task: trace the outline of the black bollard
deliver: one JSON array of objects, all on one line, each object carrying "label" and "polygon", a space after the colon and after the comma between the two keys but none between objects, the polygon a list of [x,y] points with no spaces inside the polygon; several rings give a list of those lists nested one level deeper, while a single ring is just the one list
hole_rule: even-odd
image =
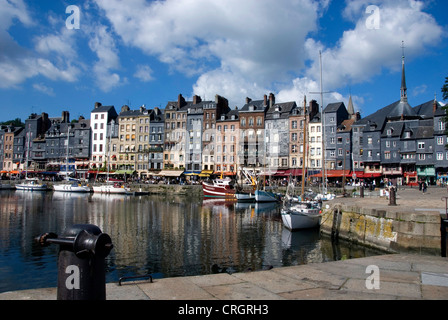
[{"label": "black bollard", "polygon": [[360,188],[360,198],[364,198],[364,185],[361,185]]},{"label": "black bollard", "polygon": [[447,235],[448,223],[448,219],[443,219],[445,218],[441,217],[441,256],[443,257],[447,257],[447,242],[448,240]]},{"label": "black bollard", "polygon": [[54,244],[60,245],[58,261],[58,277],[57,300],[106,300],[105,259],[113,248],[111,238],[106,234],[102,233],[100,229],[96,226],[87,224],[79,224],[67,229],[60,239],[55,233],[49,233],[39,236],[36,240],[43,246]]},{"label": "black bollard", "polygon": [[394,187],[390,187],[389,190],[389,206],[394,206],[398,205],[396,203],[396,191]]}]

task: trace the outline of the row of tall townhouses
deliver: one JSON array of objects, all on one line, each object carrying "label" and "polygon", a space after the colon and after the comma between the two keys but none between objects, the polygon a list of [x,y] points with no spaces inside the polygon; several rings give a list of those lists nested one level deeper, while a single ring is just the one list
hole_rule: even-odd
[{"label": "row of tall townhouses", "polygon": [[194,96],[192,101],[186,101],[181,94],[176,101],[169,101],[164,110],[157,108],[147,109],[144,105],[135,111],[124,105],[118,114],[114,106],[105,106],[96,102],[89,120],[82,117],[75,121],[70,121],[68,111],[64,111],[61,117],[50,119],[46,113],[40,115],[32,114],[25,122],[25,128],[2,126],[0,133],[0,169],[3,174],[21,172],[25,170],[51,174],[76,171],[80,178],[101,171],[113,171],[117,173],[135,174],[141,177],[157,174],[167,176],[192,175],[207,176],[211,173],[235,174],[241,168],[249,168],[281,177],[300,174],[304,166],[317,177],[324,167],[329,178],[342,178],[387,179],[400,184],[411,184],[423,179],[432,183],[448,181],[448,152],[445,148],[447,141],[444,118],[446,114],[441,104],[434,99],[413,108],[408,104],[404,60],[399,100],[362,119],[359,113],[355,113],[351,97],[347,107],[342,102],[328,104],[322,112],[315,100],[298,105],[294,102],[276,102],[272,93],[259,100],[247,98],[243,107],[231,109],[224,97],[216,95],[214,101],[204,101],[198,96]]}]

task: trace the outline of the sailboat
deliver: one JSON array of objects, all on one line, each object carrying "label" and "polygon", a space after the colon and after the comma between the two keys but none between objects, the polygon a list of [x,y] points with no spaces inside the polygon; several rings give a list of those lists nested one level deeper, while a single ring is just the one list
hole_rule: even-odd
[{"label": "sailboat", "polygon": [[28,132],[27,135],[27,140],[26,157],[25,178],[25,182],[16,185],[16,190],[31,191],[47,191],[48,189],[46,184],[42,184],[37,178],[28,178],[28,166],[30,147],[30,140],[29,136],[30,132]]},{"label": "sailboat", "polygon": [[94,193],[109,194],[122,194],[126,195],[133,194],[130,188],[124,184],[124,181],[114,181],[109,178],[109,170],[110,152],[110,148],[112,132],[112,128],[111,127],[111,132],[109,138],[108,157],[107,170],[107,175],[106,182],[105,184],[97,185],[93,185],[92,189]]},{"label": "sailboat", "polygon": [[286,195],[284,199],[283,206],[281,210],[281,214],[283,225],[288,229],[293,230],[315,228],[320,225],[321,214],[321,209],[318,202],[314,201],[305,201],[305,188],[308,146],[307,141],[307,127],[306,96],[304,102],[304,113],[305,117],[304,126],[304,155],[303,159],[302,182],[301,196],[297,198],[293,196],[294,185],[292,184],[291,177],[290,178]]},{"label": "sailboat", "polygon": [[67,137],[66,160],[66,174],[65,179],[66,183],[60,184],[55,184],[53,187],[54,191],[63,192],[91,192],[91,190],[89,186],[82,184],[80,180],[77,179],[73,179],[69,178],[68,173],[68,165],[69,145],[70,125],[68,125],[67,133]]}]

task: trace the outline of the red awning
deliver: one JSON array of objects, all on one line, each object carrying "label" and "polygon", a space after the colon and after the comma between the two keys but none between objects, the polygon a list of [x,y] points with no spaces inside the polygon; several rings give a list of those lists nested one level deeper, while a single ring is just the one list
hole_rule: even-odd
[{"label": "red awning", "polygon": [[[327,178],[341,178],[345,176],[345,177],[349,179],[355,177],[352,175],[356,174],[356,178],[367,178],[371,176],[369,175],[367,176],[364,172],[360,171],[344,170],[327,170],[326,172]],[[322,178],[322,172],[319,173],[312,176],[313,177],[318,178]],[[374,177],[376,177],[376,174],[374,174]],[[381,176],[381,174],[378,175]]]}]

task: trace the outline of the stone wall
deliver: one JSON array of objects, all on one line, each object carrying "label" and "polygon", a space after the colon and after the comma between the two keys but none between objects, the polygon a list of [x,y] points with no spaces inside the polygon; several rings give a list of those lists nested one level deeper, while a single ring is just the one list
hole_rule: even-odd
[{"label": "stone wall", "polygon": [[369,246],[392,252],[414,251],[422,253],[440,254],[441,241],[440,230],[440,214],[438,211],[414,212],[403,212],[391,210],[377,209],[368,208],[335,203],[323,211],[321,231],[336,237]]}]

